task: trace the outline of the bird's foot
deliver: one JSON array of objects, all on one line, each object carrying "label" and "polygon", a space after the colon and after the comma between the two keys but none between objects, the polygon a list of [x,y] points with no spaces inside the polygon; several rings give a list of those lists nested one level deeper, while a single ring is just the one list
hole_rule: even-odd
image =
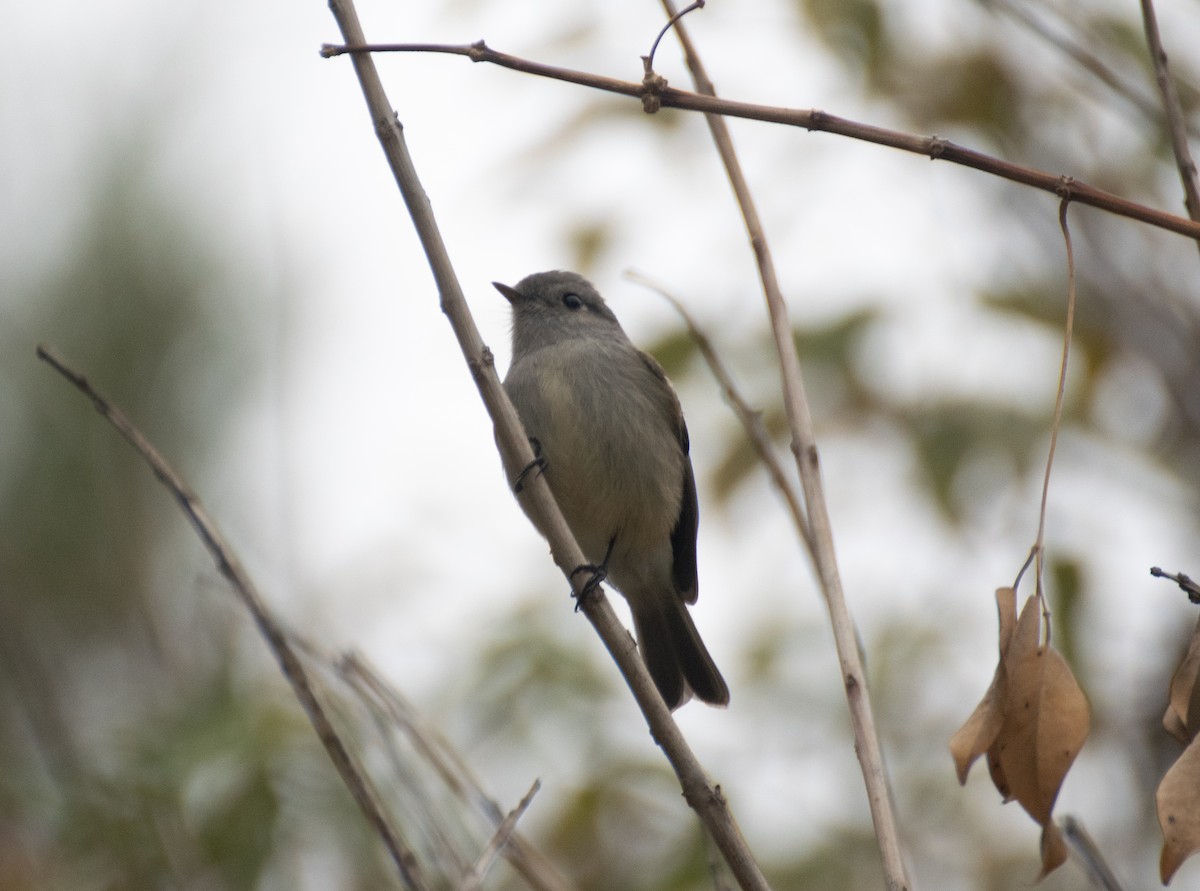
[{"label": "bird's foot", "polygon": [[607,577],[607,571],[604,565],[588,564],[582,564],[574,569],[570,574],[572,581],[578,574],[589,573],[588,578],[578,592],[572,592],[572,596],[576,599],[575,611],[579,611],[585,602],[599,591],[600,585]]},{"label": "bird's foot", "polygon": [[534,460],[525,466],[517,476],[512,487],[514,494],[519,494],[524,488],[526,480],[532,473],[543,473],[548,466],[545,458],[541,453],[541,446],[539,441],[531,436],[530,441],[535,456]]},{"label": "bird's foot", "polygon": [[604,559],[599,565],[593,564],[582,564],[571,571],[570,578],[572,582],[577,574],[588,573],[589,577],[577,593],[572,593],[576,600],[576,611],[580,610],[588,599],[598,593],[601,584],[607,577],[607,565],[615,544],[615,537],[610,540]]}]

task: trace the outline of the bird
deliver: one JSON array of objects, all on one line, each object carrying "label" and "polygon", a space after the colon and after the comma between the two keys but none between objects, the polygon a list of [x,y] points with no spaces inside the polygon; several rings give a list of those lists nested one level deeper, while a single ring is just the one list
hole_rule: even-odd
[{"label": "bird", "polygon": [[596,288],[578,273],[556,270],[529,275],[513,286],[492,282],[512,308],[512,360],[503,384],[535,449],[536,462],[596,578],[606,578],[628,601],[640,654],[663,700],[672,711],[693,698],[717,707],[729,704],[729,689],[702,640],[687,607],[698,598],[697,546],[698,502],[688,431],[678,397],[659,363],[633,344]]}]

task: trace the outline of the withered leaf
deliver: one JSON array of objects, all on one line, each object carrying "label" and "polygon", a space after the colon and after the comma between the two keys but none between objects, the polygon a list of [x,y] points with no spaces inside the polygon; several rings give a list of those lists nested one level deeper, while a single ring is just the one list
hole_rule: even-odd
[{"label": "withered leaf", "polygon": [[[951,738],[949,745],[960,784],[965,784],[971,766],[977,758],[989,749],[1000,731],[1003,719],[1002,705],[1005,698],[1007,682],[1003,658],[1016,624],[1016,594],[1013,588],[999,588],[995,593],[999,619],[999,647],[1000,657],[992,682],[978,706],[964,724]],[[1005,795],[1001,780],[997,779],[998,765],[989,760],[989,770],[998,789]]]},{"label": "withered leaf", "polygon": [[1065,775],[1088,737],[1091,708],[1065,661],[1057,651],[1041,642],[1041,604],[1038,598],[1030,596],[1023,608],[1004,660],[1008,679],[1003,725],[994,743],[995,753],[1010,793],[1039,824],[1046,826]]},{"label": "withered leaf", "polygon": [[1200,730],[1200,624],[1198,624],[1189,643],[1185,656],[1172,678],[1169,690],[1169,703],[1163,718],[1163,725],[1167,732],[1185,744],[1190,743]]},{"label": "withered leaf", "polygon": [[1200,743],[1192,742],[1165,775],[1158,788],[1156,795],[1157,812],[1164,840],[1160,861],[1160,874],[1163,884],[1168,883],[1184,860],[1200,848]]},{"label": "withered leaf", "polygon": [[1036,881],[1040,881],[1064,863],[1068,857],[1068,851],[1065,840],[1057,825],[1052,820],[1044,824],[1040,845],[1040,851],[1042,859],[1042,868]]},{"label": "withered leaf", "polygon": [[960,783],[964,783],[973,761],[986,752],[991,779],[1005,801],[1015,798],[1043,828],[1041,844],[1042,868],[1039,880],[1067,860],[1066,843],[1050,815],[1065,776],[1088,736],[1090,721],[1089,704],[1062,656],[1042,640],[1042,600],[1036,596],[1028,598],[1018,618],[1016,611],[1016,594],[1013,588],[1000,588],[996,593],[999,621],[1000,658],[992,682],[983,699],[949,743]]}]

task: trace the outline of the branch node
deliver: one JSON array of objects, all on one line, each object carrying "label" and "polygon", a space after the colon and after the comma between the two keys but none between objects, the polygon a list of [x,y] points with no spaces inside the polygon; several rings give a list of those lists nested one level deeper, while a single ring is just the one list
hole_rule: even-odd
[{"label": "branch node", "polygon": [[376,122],[375,129],[377,137],[382,143],[387,144],[395,141],[397,133],[403,130],[403,125],[399,118],[398,114],[394,110],[387,116],[379,118]]},{"label": "branch node", "polygon": [[936,135],[932,135],[928,142],[928,155],[931,160],[938,160],[943,157],[948,144],[946,140]]},{"label": "branch node", "polygon": [[644,112],[648,114],[655,114],[662,106],[662,93],[668,83],[666,78],[653,72],[650,66],[652,60],[648,57],[642,57],[645,67],[645,72],[642,82],[642,89],[641,98]]},{"label": "branch node", "polygon": [[1166,572],[1159,567],[1155,566],[1150,568],[1150,574],[1155,577],[1165,578],[1174,581],[1180,588],[1188,594],[1189,601],[1195,604],[1200,604],[1200,584],[1183,573],[1174,574]]},{"label": "branch node", "polygon": [[470,52],[468,56],[472,62],[479,62],[486,61],[490,51],[483,38],[470,44]]},{"label": "branch node", "polygon": [[478,357],[472,357],[467,360],[468,367],[473,379],[478,381],[487,376],[495,367],[494,356],[489,346],[484,346]]},{"label": "branch node", "polygon": [[1074,177],[1067,175],[1062,175],[1054,192],[1064,201],[1071,201],[1074,195],[1076,182]]}]

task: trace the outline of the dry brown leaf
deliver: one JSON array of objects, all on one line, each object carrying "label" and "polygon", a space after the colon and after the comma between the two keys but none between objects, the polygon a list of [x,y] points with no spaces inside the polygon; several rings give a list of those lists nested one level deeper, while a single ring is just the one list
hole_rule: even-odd
[{"label": "dry brown leaf", "polygon": [[1164,715],[1162,723],[1165,731],[1170,735],[1180,742],[1186,745],[1189,743],[1189,735],[1187,727],[1183,724],[1181,719],[1169,705]]},{"label": "dry brown leaf", "polygon": [[1160,860],[1160,874],[1163,884],[1168,883],[1184,860],[1200,849],[1200,743],[1192,742],[1163,778],[1156,795],[1157,811],[1164,842]]},{"label": "dry brown leaf", "polygon": [[1002,658],[1009,646],[1017,623],[1016,592],[1013,587],[1003,587],[997,589],[995,593],[999,620],[999,652]]},{"label": "dry brown leaf", "polygon": [[[999,647],[1000,657],[992,682],[978,706],[964,724],[952,737],[949,744],[960,784],[965,784],[970,767],[979,756],[988,751],[1000,731],[1003,719],[1002,704],[1005,698],[1006,680],[1004,666],[1004,656],[1016,624],[1016,594],[1013,588],[1001,588],[996,591],[996,597],[999,620]],[[999,789],[1002,783],[995,778],[998,765],[993,765],[989,759],[989,768],[994,782]]]},{"label": "dry brown leaf", "polygon": [[1068,857],[1068,851],[1066,843],[1059,828],[1054,822],[1050,821],[1044,825],[1040,845],[1040,851],[1042,859],[1042,867],[1036,881],[1040,881],[1064,863]]},{"label": "dry brown leaf", "polygon": [[951,739],[950,748],[961,784],[975,760],[986,752],[991,779],[1005,801],[1015,798],[1043,828],[1041,845],[1042,867],[1040,880],[1067,860],[1066,842],[1050,817],[1064,777],[1088,736],[1091,708],[1061,654],[1042,642],[1042,603],[1039,597],[1030,597],[1017,617],[1015,589],[1003,587],[996,592],[999,621],[1000,658],[991,686],[973,713]]},{"label": "dry brown leaf", "polygon": [[1002,803],[1008,803],[1012,798],[1011,787],[1004,774],[1003,770],[994,745],[988,751],[987,763],[990,776],[995,787],[1002,797]]},{"label": "dry brown leaf", "polygon": [[1169,690],[1169,704],[1163,718],[1163,725],[1167,732],[1185,744],[1190,743],[1200,730],[1200,625],[1199,623],[1189,643],[1186,655],[1173,676]]},{"label": "dry brown leaf", "polygon": [[1041,642],[1041,604],[1038,598],[1030,597],[1023,608],[1004,661],[1008,679],[1003,725],[993,747],[1009,792],[1040,825],[1047,826],[1063,779],[1087,738],[1090,721],[1090,706],[1065,661],[1057,651]]},{"label": "dry brown leaf", "polygon": [[1002,668],[998,667],[992,683],[981,701],[968,719],[951,738],[949,745],[960,784],[965,784],[971,766],[977,758],[990,748],[1001,728],[1003,717],[1001,706],[1005,686]]}]

